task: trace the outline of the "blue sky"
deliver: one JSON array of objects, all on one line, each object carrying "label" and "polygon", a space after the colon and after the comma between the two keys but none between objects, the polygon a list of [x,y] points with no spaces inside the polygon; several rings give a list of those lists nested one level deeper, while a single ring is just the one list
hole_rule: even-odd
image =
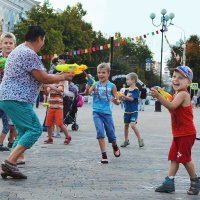
[{"label": "blue sky", "polygon": [[[108,36],[112,36],[116,32],[120,32],[124,36],[134,37],[142,35],[153,31],[160,30],[161,26],[157,27],[153,26],[149,17],[150,13],[154,12],[156,14],[155,23],[159,24],[161,19],[161,15],[160,13],[163,8],[166,9],[168,14],[172,12],[175,14],[175,18],[173,19],[173,23],[178,26],[172,26],[168,27],[168,31],[166,34],[168,39],[171,44],[174,44],[182,38],[183,39],[185,33],[186,40],[191,35],[195,34],[200,35],[200,28],[198,20],[200,19],[200,15],[199,8],[200,3],[199,0],[169,0],[165,1],[159,0],[102,0],[48,0],[54,9],[59,8],[63,10],[68,5],[72,6],[79,2],[83,4],[83,9],[87,11],[87,14],[84,19],[88,22],[92,24],[94,30],[98,31],[99,30]],[[161,38],[161,34],[153,36],[146,39],[147,43],[154,54],[154,60],[160,61]],[[165,61],[169,56],[169,46],[164,39],[163,60],[163,66],[165,66]],[[39,0],[37,1],[43,2],[43,0]]]}]

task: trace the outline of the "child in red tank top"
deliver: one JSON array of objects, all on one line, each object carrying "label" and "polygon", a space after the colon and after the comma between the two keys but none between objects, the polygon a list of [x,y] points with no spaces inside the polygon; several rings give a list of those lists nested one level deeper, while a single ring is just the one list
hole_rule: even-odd
[{"label": "child in red tank top", "polygon": [[172,81],[172,86],[175,92],[174,98],[171,102],[165,99],[156,89],[152,88],[152,96],[158,99],[161,103],[164,106],[168,109],[171,115],[171,119],[173,139],[169,153],[168,158],[171,162],[168,174],[161,186],[157,187],[155,191],[160,192],[170,193],[175,191],[174,178],[179,168],[180,163],[182,163],[187,171],[190,177],[191,183],[189,190],[187,192],[188,195],[198,195],[200,188],[200,177],[197,177],[194,165],[192,161],[191,155],[192,147],[195,141],[196,135],[196,130],[193,121],[193,114],[190,96],[187,91],[187,87],[189,86],[192,81],[193,77],[193,72],[189,67],[185,66],[180,66],[175,69],[173,74]]}]

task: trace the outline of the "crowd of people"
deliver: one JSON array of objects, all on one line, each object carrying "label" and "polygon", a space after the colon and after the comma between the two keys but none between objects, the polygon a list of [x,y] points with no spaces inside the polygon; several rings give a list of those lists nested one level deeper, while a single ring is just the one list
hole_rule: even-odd
[{"label": "crowd of people", "polygon": [[[39,26],[29,26],[25,36],[25,42],[16,47],[16,40],[14,35],[10,33],[2,34],[1,39],[2,53],[1,57],[7,58],[5,69],[1,69],[0,102],[0,115],[2,119],[3,129],[0,138],[0,148],[4,151],[8,151],[12,147],[10,154],[1,164],[1,175],[3,179],[9,176],[15,179],[27,179],[27,177],[17,166],[20,162],[25,164],[24,154],[26,150],[31,148],[39,138],[45,128],[47,128],[48,135],[48,139],[43,142],[46,144],[53,144],[53,136],[59,137],[60,129],[62,130],[65,136],[64,144],[69,144],[72,138],[67,129],[64,119],[68,105],[65,100],[65,81],[68,81],[68,92],[71,85],[73,95],[77,95],[77,90],[73,88],[72,79],[76,75],[72,72],[67,71],[58,73],[55,68],[58,63],[63,64],[67,62],[66,55],[62,55],[52,60],[52,66],[48,74],[37,54],[44,45],[46,32]],[[115,127],[112,115],[111,104],[121,105],[124,110],[124,141],[120,146],[124,148],[130,145],[129,134],[129,126],[133,130],[138,140],[138,145],[141,149],[145,144],[137,125],[138,115],[139,110],[144,111],[147,92],[145,85],[139,90],[136,86],[138,79],[137,74],[133,72],[126,75],[126,81],[119,95],[117,91],[116,85],[109,80],[111,68],[109,63],[100,63],[97,67],[97,72],[98,82],[91,78],[88,78],[84,94],[93,96],[93,120],[96,131],[96,136],[99,146],[102,164],[108,164],[109,160],[106,150],[106,143],[105,138],[107,137],[113,151],[113,155],[118,158],[121,154],[115,131]],[[151,88],[151,96],[157,99],[169,110],[171,115],[172,131],[173,138],[168,157],[170,163],[170,167],[167,176],[164,181],[155,191],[160,192],[170,193],[175,191],[175,176],[179,168],[182,163],[190,177],[190,185],[187,195],[198,195],[200,188],[200,179],[197,174],[192,158],[191,151],[196,138],[196,131],[193,120],[193,113],[190,95],[187,89],[193,78],[193,74],[190,68],[186,66],[179,66],[174,70],[172,78],[172,86],[175,92],[172,102],[167,100],[155,89]],[[43,86],[44,103],[48,100],[48,105],[45,119],[42,126],[34,110],[34,106],[41,86]],[[8,147],[3,146],[6,135],[10,131]],[[52,132],[56,129],[56,135]]]}]

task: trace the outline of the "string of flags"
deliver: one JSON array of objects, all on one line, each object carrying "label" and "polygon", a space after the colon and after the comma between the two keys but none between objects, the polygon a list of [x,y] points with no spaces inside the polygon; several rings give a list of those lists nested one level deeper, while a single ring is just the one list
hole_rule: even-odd
[{"label": "string of flags", "polygon": [[[107,43],[107,44],[97,46],[84,49],[74,50],[66,52],[65,51],[66,55],[72,56],[79,55],[87,53],[97,52],[102,50],[109,49],[111,45],[109,44],[111,43]],[[157,31],[145,34],[138,36],[132,37],[134,38],[123,39],[121,43],[117,41],[114,42],[114,46],[117,47],[119,47],[122,43],[122,45],[126,45],[128,43],[135,43],[143,40],[150,36],[153,36],[159,34],[160,30],[157,30]],[[58,54],[53,54],[49,55],[40,55],[39,58],[45,60],[51,59],[58,56],[56,55]]]}]

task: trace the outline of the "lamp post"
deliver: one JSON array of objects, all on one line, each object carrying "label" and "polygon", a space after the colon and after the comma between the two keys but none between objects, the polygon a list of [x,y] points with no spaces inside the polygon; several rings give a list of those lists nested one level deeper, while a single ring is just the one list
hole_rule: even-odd
[{"label": "lamp post", "polygon": [[[166,30],[167,32],[167,27],[170,26],[172,21],[175,16],[174,13],[170,13],[168,16],[167,13],[166,9],[162,9],[161,12],[161,21],[157,26],[154,22],[154,18],[155,20],[156,15],[155,13],[151,13],[150,15],[151,21],[152,19],[152,24],[157,27],[161,26],[161,30],[160,30],[162,34],[161,39],[161,52],[160,69],[160,87],[162,87],[162,70],[163,54],[163,35]],[[155,105],[155,111],[157,112],[161,112],[161,105],[159,101],[157,101]]]}]

